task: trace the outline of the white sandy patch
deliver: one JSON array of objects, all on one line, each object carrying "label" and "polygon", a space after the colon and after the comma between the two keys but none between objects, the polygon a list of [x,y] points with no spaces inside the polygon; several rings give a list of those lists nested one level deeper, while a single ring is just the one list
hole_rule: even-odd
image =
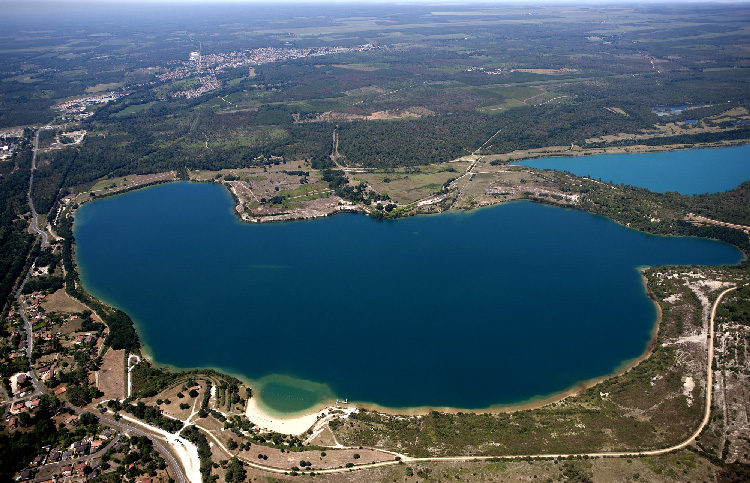
[{"label": "white sandy patch", "polygon": [[263,411],[259,406],[255,397],[251,397],[247,404],[246,415],[251,422],[263,429],[273,431],[284,434],[299,435],[305,432],[315,424],[315,422],[328,410],[316,410],[297,416],[287,417],[273,416]]},{"label": "white sandy patch", "polygon": [[287,417],[271,415],[260,408],[256,398],[250,398],[247,405],[246,415],[251,422],[262,429],[276,432],[284,434],[301,435],[313,427],[314,433],[320,433],[320,428],[327,424],[331,420],[337,417],[348,417],[349,415],[358,411],[357,407],[349,407],[343,408],[335,406],[327,407],[323,409],[311,410],[308,412],[300,415]]},{"label": "white sandy patch", "polygon": [[657,375],[651,378],[650,385],[653,386],[655,385],[657,380],[663,379],[663,376],[657,374]]},{"label": "white sandy patch", "polygon": [[[324,429],[328,427],[328,423],[334,419],[341,418],[348,418],[350,415],[359,411],[357,407],[348,407],[344,409],[337,407],[329,407],[322,411],[321,412],[321,416],[317,421],[312,428],[312,434],[308,436],[305,441],[306,444],[310,444]],[[333,438],[336,442],[335,447],[344,447],[336,441],[335,435]]]},{"label": "white sandy patch", "polygon": [[146,427],[150,431],[161,435],[173,449],[176,455],[184,468],[187,479],[192,483],[201,483],[202,479],[200,472],[200,460],[198,454],[197,447],[192,443],[176,434],[173,434],[159,428],[144,423],[134,418],[125,415],[121,415],[124,420]]},{"label": "white sandy patch", "polygon": [[724,288],[726,286],[732,285],[731,284],[719,281],[713,280],[706,280],[701,282],[701,284],[706,287],[707,287],[712,291]]},{"label": "white sandy patch", "polygon": [[442,201],[443,198],[440,196],[434,196],[436,197],[432,197],[421,200],[417,202],[417,206],[422,206],[435,203]]},{"label": "white sandy patch", "polygon": [[690,343],[705,344],[707,339],[707,335],[703,333],[699,333],[694,335],[688,336],[684,336],[676,339],[674,343],[677,344],[686,343]]},{"label": "white sandy patch", "polygon": [[13,375],[12,375],[10,379],[11,385],[12,395],[18,396],[19,391],[17,378],[22,375],[24,375],[28,377],[30,377],[30,373],[18,373]]},{"label": "white sandy patch", "polygon": [[681,294],[674,294],[664,299],[664,301],[672,304],[681,299]]},{"label": "white sandy patch", "polygon": [[692,406],[693,401],[692,394],[693,389],[695,388],[695,384],[693,378],[689,376],[684,378],[683,387],[683,393],[687,398],[687,403],[689,407]]}]

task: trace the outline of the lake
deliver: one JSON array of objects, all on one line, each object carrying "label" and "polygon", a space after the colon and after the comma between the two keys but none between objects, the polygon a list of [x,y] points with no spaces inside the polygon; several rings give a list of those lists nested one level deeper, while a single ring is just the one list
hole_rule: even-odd
[{"label": "lake", "polygon": [[563,391],[583,381],[609,374],[646,351],[657,314],[646,293],[637,267],[670,264],[735,264],[743,257],[735,247],[703,239],[652,236],[628,229],[597,215],[526,202],[510,203],[468,212],[450,213],[382,222],[354,213],[307,221],[257,225],[240,223],[233,213],[233,201],[227,190],[219,184],[176,182],[86,203],[76,213],[77,262],[85,289],[126,312],[135,320],[141,339],[155,362],[181,368],[213,367],[255,383],[261,405],[277,413],[293,413],[338,397],[390,407],[452,407],[469,409],[517,403]]},{"label": "lake", "polygon": [[568,171],[579,176],[587,176],[607,182],[621,183],[645,188],[657,192],[675,191],[687,195],[727,191],[735,188],[745,181],[750,180],[750,145],[715,149],[697,149],[650,153],[605,154],[574,157],[552,157],[529,160],[513,163],[540,169],[552,169],[560,171]]}]

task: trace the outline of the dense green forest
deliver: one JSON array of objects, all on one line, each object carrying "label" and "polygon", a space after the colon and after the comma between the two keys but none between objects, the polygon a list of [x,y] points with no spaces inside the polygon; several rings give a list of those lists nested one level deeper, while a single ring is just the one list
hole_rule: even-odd
[{"label": "dense green forest", "polygon": [[34,237],[27,232],[29,222],[26,218],[30,213],[27,200],[27,194],[32,154],[31,147],[27,140],[22,148],[17,151],[10,160],[0,163],[0,272],[2,279],[0,283],[0,306],[4,308],[12,297],[12,293],[17,281],[23,270],[34,241]]},{"label": "dense green forest", "polygon": [[[81,144],[70,144],[64,122],[42,132],[42,146],[68,142],[40,154],[32,195],[38,212],[54,220],[61,196],[88,188],[98,179],[173,170],[178,172],[286,164],[293,170],[308,160],[314,169],[337,168],[329,158],[335,147],[338,163],[355,167],[389,169],[444,162],[472,153],[489,155],[554,145],[601,146],[586,140],[609,134],[652,132],[656,123],[693,121],[722,130],[680,132],[636,141],[641,145],[688,144],[750,138],[750,126],[738,118],[750,105],[745,53],[731,47],[746,38],[747,10],[732,7],[688,9],[574,9],[575,14],[531,9],[481,9],[482,16],[459,24],[420,6],[396,9],[360,5],[347,7],[351,18],[380,18],[381,25],[324,16],[283,20],[263,8],[253,12],[253,24],[242,35],[230,30],[215,31],[208,23],[187,20],[190,30],[153,29],[157,25],[171,25],[169,9],[156,8],[147,20],[109,25],[107,36],[66,16],[42,15],[34,21],[50,28],[41,38],[28,35],[21,18],[0,36],[6,47],[0,57],[7,70],[0,74],[0,126],[48,122],[61,113],[50,108],[66,98],[118,91],[121,98],[86,108],[91,114],[74,127],[88,132]],[[34,239],[25,232],[25,195],[31,150],[27,139],[10,161],[1,164],[3,282],[0,295],[6,300],[29,254]],[[198,38],[205,53],[218,56],[260,48],[275,49],[277,59],[254,64],[252,70],[234,65],[211,72],[218,81],[212,90],[190,97],[175,95],[181,88],[198,85],[198,71],[179,81],[156,75],[188,68],[187,54],[196,48]],[[744,190],[735,190],[732,194],[667,200],[692,211],[748,225]],[[386,201],[330,172],[325,180],[336,194],[354,202]],[[351,47],[370,43],[377,48],[298,58],[285,58],[289,51],[311,47]],[[131,18],[133,13],[114,8],[99,11],[103,18]],[[238,12],[219,8],[202,12],[205,19],[218,19]],[[663,118],[653,109],[658,106],[688,106]],[[708,234],[708,228],[674,226],[673,230]],[[330,34],[326,40],[305,30],[314,25]],[[109,342],[129,345],[115,333]],[[619,140],[609,144],[627,146],[635,140]],[[586,208],[603,213],[609,209],[598,205]],[[391,205],[379,214],[393,216]],[[59,282],[52,277],[45,281],[50,287]],[[67,254],[66,265],[72,267],[72,255]],[[627,218],[628,209],[615,216]],[[72,232],[63,243],[72,244]],[[721,117],[731,110],[735,117]]]},{"label": "dense green forest", "polygon": [[750,286],[746,285],[729,294],[726,300],[717,311],[717,315],[723,320],[741,324],[746,326],[750,326]]},{"label": "dense green forest", "polygon": [[[493,154],[552,145],[584,144],[586,138],[622,132],[636,133],[660,122],[652,107],[673,105],[710,106],[674,115],[669,121],[708,117],[737,106],[750,107],[748,79],[743,70],[746,55],[730,47],[743,38],[747,11],[738,8],[674,10],[579,9],[574,15],[514,9],[482,9],[482,20],[470,22],[472,35],[466,35],[467,26],[436,17],[426,7],[395,8],[349,6],[351,17],[378,18],[387,23],[356,29],[340,18],[287,19],[276,36],[267,34],[279,21],[262,9],[253,12],[253,26],[242,33],[212,30],[207,22],[190,23],[192,34],[149,28],[166,22],[167,12],[159,8],[136,26],[110,25],[106,42],[93,31],[86,41],[66,30],[66,25],[44,15],[38,22],[50,22],[50,31],[44,38],[29,38],[23,29],[11,29],[1,37],[8,48],[0,57],[8,68],[0,85],[0,113],[5,116],[30,116],[42,123],[52,119],[54,102],[97,87],[93,92],[121,91],[129,95],[98,108],[80,126],[90,132],[82,146],[50,154],[50,164],[41,164],[35,195],[43,211],[50,208],[61,189],[77,186],[108,175],[117,176],[182,168],[211,169],[261,165],[274,155],[294,162],[330,153],[331,133],[337,128],[341,160],[353,166],[388,168],[442,162],[476,151]],[[349,47],[372,42],[381,49],[266,62],[255,65],[251,76],[245,68],[229,67],[214,72],[219,83],[213,90],[192,98],[174,97],[182,82],[158,79],[154,73],[181,67],[199,37],[206,52],[217,54],[263,47],[281,49],[329,46]],[[727,132],[676,136],[645,141],[651,145],[747,138],[747,128]],[[420,118],[362,120],[374,112],[396,112],[417,107]],[[331,34],[327,40],[306,33],[312,22]],[[205,19],[239,14],[219,8],[203,12]],[[23,124],[23,118],[0,120],[0,126]],[[133,14],[115,9],[100,12],[128,18]],[[45,54],[43,69],[29,66]],[[677,16],[691,24],[668,22]],[[114,39],[128,38],[127,48]],[[518,22],[531,14],[530,22]]]},{"label": "dense green forest", "polygon": [[[741,231],[733,228],[715,225],[703,225],[690,223],[682,219],[685,213],[692,212],[713,219],[742,224],[746,224],[749,217],[746,200],[750,197],[750,182],[745,182],[735,189],[725,192],[688,196],[674,192],[656,193],[643,188],[617,184],[618,189],[614,190],[607,184],[586,180],[580,184],[572,183],[563,175],[558,175],[551,171],[546,171],[558,181],[562,190],[581,193],[582,197],[576,207],[592,213],[603,215],[623,225],[652,234],[693,236],[717,239],[735,245],[746,253],[750,253],[750,237]],[[534,201],[548,202],[547,198],[539,198]]]},{"label": "dense green forest", "polygon": [[[270,188],[261,208],[286,209],[293,197],[316,201],[330,192],[348,202],[362,203],[376,219],[399,218],[417,210],[373,189],[411,176],[427,179],[421,188],[446,197],[440,209],[448,209],[459,195],[451,183],[463,173],[457,169],[424,165],[445,163],[469,154],[494,155],[550,146],[593,148],[750,141],[749,11],[746,5],[533,6],[473,5],[458,13],[436,5],[340,5],[330,10],[314,5],[296,5],[292,16],[269,5],[195,5],[178,11],[167,5],[49,5],[31,10],[7,5],[0,34],[0,216],[0,303],[7,314],[18,286],[35,259],[37,267],[49,267],[49,275],[30,278],[23,292],[62,289],[92,309],[82,314],[81,330],[103,333],[105,326],[91,317],[95,311],[109,330],[103,345],[136,353],[141,345],[131,317],[86,293],[76,270],[73,213],[81,197],[64,208],[63,196],[81,193],[90,199],[97,181],[131,175],[176,171],[178,179],[189,179],[189,171],[255,167],[257,172],[209,173],[210,179],[272,185],[282,175],[302,177],[292,190]],[[577,207],[649,233],[708,237],[728,242],[750,254],[750,239],[743,231],[721,226],[688,223],[684,218],[688,212],[727,222],[750,225],[750,180],[729,192],[688,196],[604,183],[553,172],[535,173],[561,191],[579,194]],[[43,395],[39,409],[19,417],[22,430],[0,433],[0,480],[7,481],[46,446],[70,446],[74,433],[56,427],[51,415],[62,408],[57,398]],[[66,400],[82,407],[101,395],[88,376],[102,361],[98,352],[89,360],[81,352],[76,363],[47,381],[48,388],[67,385]],[[31,196],[41,219],[49,221],[61,244],[43,248],[30,231],[28,195],[34,133],[39,133],[40,145]],[[142,362],[132,370],[136,397],[156,396],[179,376]],[[169,431],[178,431],[183,423],[164,417],[157,406],[125,405],[111,399],[109,408],[125,411]],[[197,445],[203,481],[215,481],[209,441],[195,426],[187,426],[181,434]],[[747,287],[728,295],[719,317],[748,325]],[[209,407],[211,382],[206,380],[198,417],[226,417]],[[2,366],[2,378],[29,369],[24,356]],[[236,382],[219,386],[220,398],[239,403]],[[233,458],[225,480],[242,480],[242,469]],[[252,441],[281,446],[281,435],[272,434]],[[84,414],[76,432],[96,424],[96,416]],[[437,428],[451,426],[442,414],[427,415]],[[18,332],[2,351],[5,356],[22,341]],[[524,193],[524,198],[547,203],[552,195]],[[201,49],[202,64],[188,61],[191,52]],[[598,137],[627,133],[631,139],[603,140]],[[448,440],[455,431],[438,431]],[[352,421],[371,417],[361,412]],[[131,463],[142,453],[129,454]]]},{"label": "dense green forest", "polygon": [[109,333],[105,340],[105,344],[115,349],[137,350],[140,346],[139,339],[133,321],[125,312],[108,306],[80,289],[80,283],[74,262],[73,251],[74,240],[72,227],[73,221],[71,216],[65,216],[57,227],[57,234],[62,237],[62,260],[65,271],[65,289],[68,294],[84,303],[98,313],[109,328]]}]

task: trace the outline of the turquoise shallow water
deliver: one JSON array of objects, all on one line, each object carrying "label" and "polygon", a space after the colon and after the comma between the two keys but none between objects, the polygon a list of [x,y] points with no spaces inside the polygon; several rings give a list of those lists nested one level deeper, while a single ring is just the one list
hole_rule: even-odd
[{"label": "turquoise shallow water", "polygon": [[570,172],[580,176],[589,176],[593,179],[642,187],[658,192],[674,191],[687,195],[727,191],[735,188],[744,181],[750,180],[750,145],[716,149],[698,149],[651,153],[606,154],[576,157],[559,157],[543,158],[515,163],[539,169],[551,169]]},{"label": "turquoise shallow water", "polygon": [[87,203],[76,214],[77,259],[85,289],[129,313],[137,323],[139,333],[157,362],[184,368],[214,367],[259,383],[261,402],[280,412],[295,412],[335,396],[393,407],[448,406],[468,409],[515,403],[565,390],[576,383],[610,373],[645,351],[657,314],[646,295],[637,266],[671,264],[729,264],[741,261],[741,253],[729,245],[702,239],[655,237],[627,229],[599,216],[530,203],[512,203],[469,212],[378,222],[363,215],[345,214],[318,220],[256,225],[237,222],[230,194],[220,185],[182,182],[159,186]]}]

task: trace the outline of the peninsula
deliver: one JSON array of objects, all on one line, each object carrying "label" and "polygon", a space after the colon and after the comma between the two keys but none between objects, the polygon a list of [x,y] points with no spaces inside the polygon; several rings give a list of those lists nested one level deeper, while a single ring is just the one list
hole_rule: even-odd
[{"label": "peninsula", "polygon": [[656,165],[665,153],[695,153],[715,171],[724,157],[745,168],[750,138],[747,76],[750,11],[746,4],[646,5],[318,5],[200,4],[152,6],[146,16],[137,5],[5,6],[0,81],[0,261],[2,268],[0,479],[20,481],[293,481],[302,477],[330,481],[743,481],[750,475],[747,419],[750,179],[728,168],[731,189],[662,190],[604,175],[532,168],[516,162],[545,158],[644,154]]}]

